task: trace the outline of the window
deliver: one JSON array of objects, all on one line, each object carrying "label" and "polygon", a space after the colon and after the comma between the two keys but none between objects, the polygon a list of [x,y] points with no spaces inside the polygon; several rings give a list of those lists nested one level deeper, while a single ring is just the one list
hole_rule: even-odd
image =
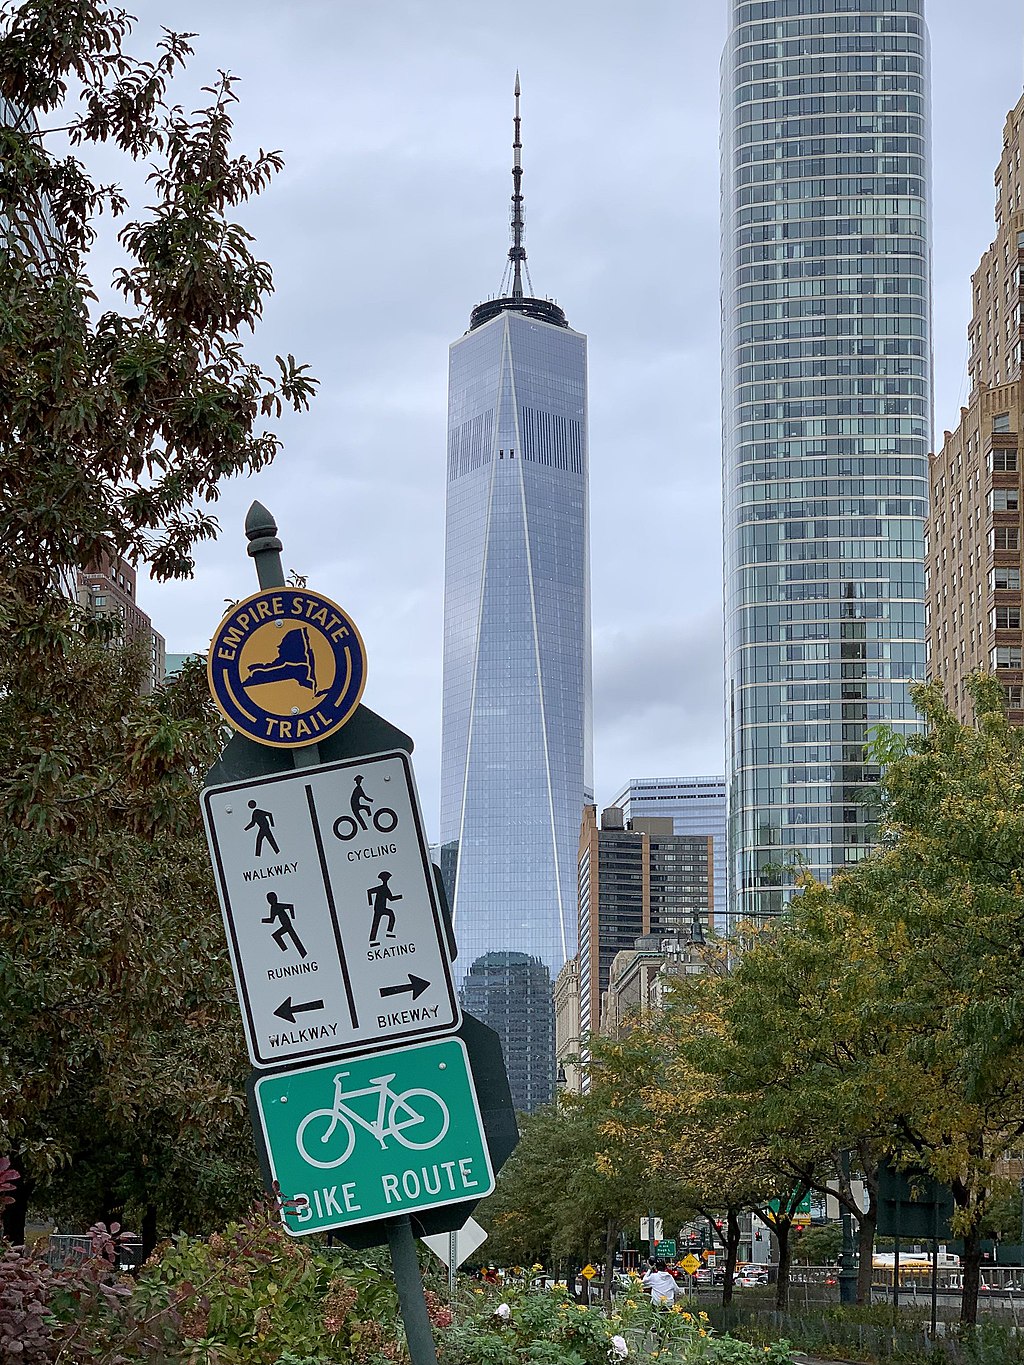
[{"label": "window", "polygon": [[1004,413],[994,414],[992,421],[992,432],[1010,432],[1009,417],[1009,412]]},{"label": "window", "polygon": [[1019,511],[1019,493],[1017,489],[996,488],[991,491],[990,498],[990,512]]},{"label": "window", "polygon": [[1016,606],[998,606],[993,609],[992,621],[994,629],[1021,629],[1021,608]]},{"label": "window", "polygon": [[1005,686],[1006,701],[1007,707],[1011,709],[1021,709],[1024,705],[1024,686],[1017,684],[1013,684]]},{"label": "window", "polygon": [[992,450],[990,454],[990,468],[997,472],[1015,472],[1018,468],[1018,452],[1014,450]]},{"label": "window", "polygon": [[106,606],[107,600],[106,596],[102,594],[93,594],[92,599],[92,605],[95,607],[102,607]]},{"label": "window", "polygon": [[997,646],[992,651],[992,665],[996,668],[1019,668],[1022,664],[1022,651],[1021,647],[1003,646]]},{"label": "window", "polygon": [[999,566],[993,569],[991,576],[991,585],[994,590],[1004,589],[1021,590],[1021,573],[1019,569]]},{"label": "window", "polygon": [[1006,527],[1000,526],[993,529],[991,533],[991,548],[997,550],[1019,550],[1019,527]]}]

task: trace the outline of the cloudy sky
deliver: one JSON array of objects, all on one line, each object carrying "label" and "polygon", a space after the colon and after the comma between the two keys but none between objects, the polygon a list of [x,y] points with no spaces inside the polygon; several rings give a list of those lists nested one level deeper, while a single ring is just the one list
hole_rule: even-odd
[{"label": "cloudy sky", "polygon": [[[429,827],[437,832],[447,347],[464,332],[472,305],[499,290],[507,247],[512,91],[516,67],[521,73],[528,259],[535,292],[559,299],[572,326],[589,336],[596,796],[603,805],[629,777],[715,773],[723,768],[718,295],[718,70],[726,23],[727,0],[524,0],[501,5],[478,0],[152,0],[144,6],[139,49],[158,24],[198,32],[191,78],[196,86],[223,67],[241,76],[238,149],[281,148],[287,169],[242,218],[275,271],[276,291],[252,350],[258,358],[291,351],[322,380],[312,412],[281,424],[285,450],[271,471],[226,487],[217,512],[224,530],[219,543],[201,548],[196,581],[140,587],[140,601],[175,652],[205,649],[226,602],[256,589],[241,530],[246,509],[256,496],[278,516],[287,564],[345,607],[362,630],[370,663],[365,702],[414,735],[418,781]],[[964,400],[969,276],[993,233],[993,175],[1006,111],[1018,100],[1024,78],[1024,14],[1020,0],[932,0],[936,429],[953,425]]]}]

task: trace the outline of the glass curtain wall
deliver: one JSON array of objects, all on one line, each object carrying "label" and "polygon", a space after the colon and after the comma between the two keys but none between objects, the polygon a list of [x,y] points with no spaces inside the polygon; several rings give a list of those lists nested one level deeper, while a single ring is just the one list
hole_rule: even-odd
[{"label": "glass curtain wall", "polygon": [[442,760],[441,830],[454,906],[461,975],[481,954],[512,949],[540,959],[554,977],[577,948],[577,860],[582,807],[591,797],[591,682],[586,413],[586,338],[563,325],[532,318],[509,300],[452,346],[450,357]]},{"label": "glass curtain wall", "polygon": [[928,45],[921,0],[733,0],[722,82],[722,301],[727,733],[730,909],[756,918],[781,910],[792,890],[792,868],[801,862],[820,879],[865,855],[873,839],[873,789],[879,775],[865,746],[879,723],[916,728],[907,683],[924,675],[923,531],[931,424]]}]

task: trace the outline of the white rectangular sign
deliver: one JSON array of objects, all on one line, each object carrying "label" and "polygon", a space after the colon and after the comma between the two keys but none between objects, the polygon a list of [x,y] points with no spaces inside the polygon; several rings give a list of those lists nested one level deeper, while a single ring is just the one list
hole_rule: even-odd
[{"label": "white rectangular sign", "polygon": [[203,810],[250,1055],[256,1067],[375,1048],[453,1031],[462,1021],[453,983],[448,946],[408,755],[396,751],[205,789]]}]

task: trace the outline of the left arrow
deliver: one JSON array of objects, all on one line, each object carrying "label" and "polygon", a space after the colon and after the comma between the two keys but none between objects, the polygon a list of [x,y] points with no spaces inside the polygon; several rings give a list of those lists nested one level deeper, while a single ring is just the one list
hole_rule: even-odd
[{"label": "left arrow", "polygon": [[294,1004],[289,996],[278,1008],[274,1010],[274,1015],[294,1024],[296,1014],[325,1008],[323,999]]}]

